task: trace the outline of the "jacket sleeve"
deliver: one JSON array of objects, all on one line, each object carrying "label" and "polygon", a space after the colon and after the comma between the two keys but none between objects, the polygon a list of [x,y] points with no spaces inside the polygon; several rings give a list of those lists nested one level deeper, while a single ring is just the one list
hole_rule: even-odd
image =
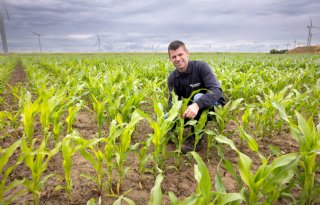
[{"label": "jacket sleeve", "polygon": [[209,90],[196,102],[198,105],[200,109],[205,109],[210,107],[214,104],[219,101],[219,100],[222,96],[222,90],[219,82],[215,76],[213,72],[211,67],[206,63],[201,63],[199,69],[199,74],[201,79],[203,84],[204,82],[205,88]]}]

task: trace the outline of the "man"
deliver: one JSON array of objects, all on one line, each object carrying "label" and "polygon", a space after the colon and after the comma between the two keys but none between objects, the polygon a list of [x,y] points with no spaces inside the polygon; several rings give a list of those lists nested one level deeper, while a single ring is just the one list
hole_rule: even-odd
[{"label": "man", "polygon": [[[198,120],[200,117],[203,110],[207,109],[219,104],[224,105],[224,99],[222,95],[222,90],[219,82],[216,78],[211,68],[207,63],[199,61],[189,61],[189,52],[185,45],[182,41],[176,40],[169,44],[168,49],[169,58],[172,63],[175,67],[175,70],[170,74],[168,78],[169,100],[168,104],[170,108],[172,105],[172,97],[171,93],[173,89],[179,100],[190,97],[193,91],[201,90],[196,95],[192,96],[193,101],[190,101],[188,106],[185,111],[183,111],[182,117],[187,120],[192,119]],[[181,149],[182,153],[186,153],[193,150],[194,146],[194,136],[191,136],[186,140]]]}]

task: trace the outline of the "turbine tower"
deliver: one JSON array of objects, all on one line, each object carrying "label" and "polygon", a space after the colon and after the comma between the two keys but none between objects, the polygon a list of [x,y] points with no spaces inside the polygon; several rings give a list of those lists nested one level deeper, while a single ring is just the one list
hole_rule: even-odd
[{"label": "turbine tower", "polygon": [[39,33],[32,31],[33,34],[37,36],[38,36],[39,48],[40,52],[42,52],[41,42],[40,38],[42,34],[40,33]]},{"label": "turbine tower", "polygon": [[0,1],[0,30],[2,42],[3,47],[3,51],[4,53],[8,53],[8,48],[5,29],[4,23],[4,20],[2,11],[3,7],[5,11],[8,19],[10,20],[10,18],[6,7],[4,1]]},{"label": "turbine tower", "polygon": [[101,52],[101,40],[99,34],[98,36],[98,32],[97,35],[98,41],[97,39],[99,47],[99,52]]},{"label": "turbine tower", "polygon": [[307,26],[308,30],[308,35],[307,46],[311,46],[312,34],[312,33],[311,31],[313,27],[312,22],[311,15],[310,18],[310,25]]}]

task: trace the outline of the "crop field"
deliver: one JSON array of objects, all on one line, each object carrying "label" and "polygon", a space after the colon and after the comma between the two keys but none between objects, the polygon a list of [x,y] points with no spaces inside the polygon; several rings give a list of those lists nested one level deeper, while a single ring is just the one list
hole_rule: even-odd
[{"label": "crop field", "polygon": [[[106,54],[28,54],[0,56],[0,204],[142,204],[202,205],[213,204],[296,204],[305,205],[320,204],[320,55],[291,55],[204,53],[191,54],[190,59],[207,61],[221,84],[227,103],[224,107],[216,107],[214,112],[207,112],[198,121],[189,121],[195,125],[194,135],[204,138],[204,146],[200,151],[182,155],[181,146],[190,133],[181,116],[181,111],[186,105],[187,99],[179,101],[174,97],[172,109],[167,108],[168,94],[166,80],[173,68],[166,53],[112,53]],[[208,124],[202,123],[208,117],[213,118]],[[164,119],[164,113],[170,114]]]}]

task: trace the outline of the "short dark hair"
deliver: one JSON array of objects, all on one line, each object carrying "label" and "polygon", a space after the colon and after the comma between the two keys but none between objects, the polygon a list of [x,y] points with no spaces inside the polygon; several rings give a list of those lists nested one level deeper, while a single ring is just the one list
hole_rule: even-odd
[{"label": "short dark hair", "polygon": [[183,47],[186,51],[187,49],[185,45],[184,42],[183,42],[179,40],[175,40],[171,42],[168,47],[168,52],[171,50],[176,50],[181,47]]}]

